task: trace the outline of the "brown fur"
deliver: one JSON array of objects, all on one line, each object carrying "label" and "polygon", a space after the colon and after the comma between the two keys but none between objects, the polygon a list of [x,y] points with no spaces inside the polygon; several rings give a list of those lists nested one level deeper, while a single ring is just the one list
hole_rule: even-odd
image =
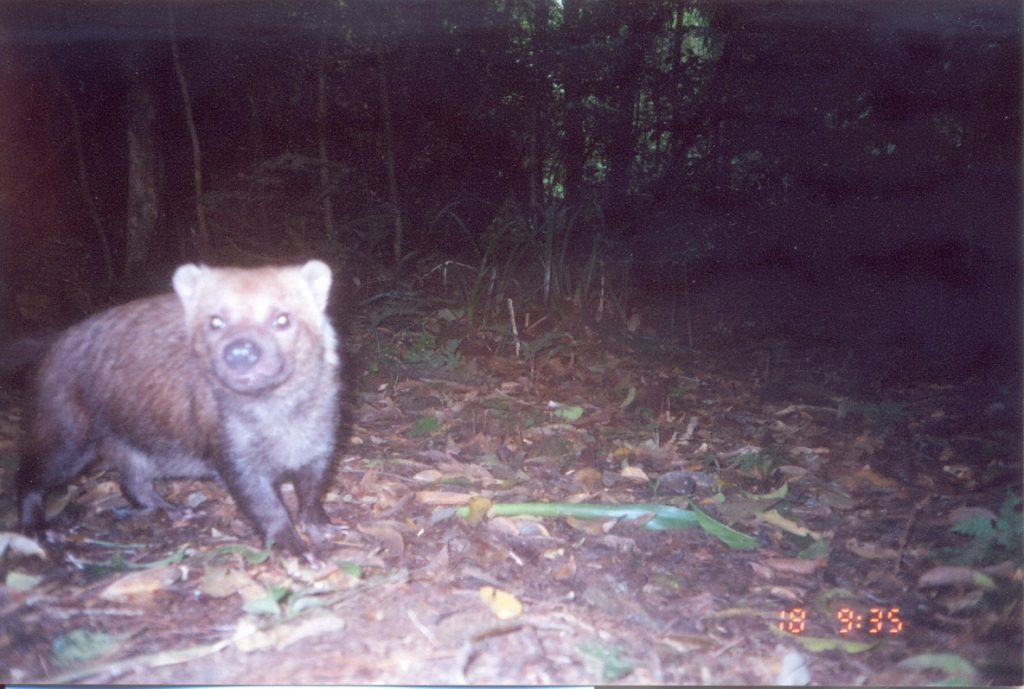
[{"label": "brown fur", "polygon": [[268,540],[296,553],[307,552],[276,489],[282,479],[294,482],[299,503],[298,521],[314,536],[317,525],[328,523],[320,501],[335,446],[339,418],[340,368],[337,337],[324,312],[331,282],[330,268],[316,260],[303,266],[248,269],[181,266],[173,278],[175,293],[139,300],[105,311],[68,330],[50,349],[36,377],[36,407],[31,419],[26,451],[18,476],[21,527],[28,532],[40,532],[44,525],[43,501],[47,491],[65,485],[98,455],[120,470],[123,492],[143,510],[177,511],[152,487],[155,478],[220,477],[242,510]]}]

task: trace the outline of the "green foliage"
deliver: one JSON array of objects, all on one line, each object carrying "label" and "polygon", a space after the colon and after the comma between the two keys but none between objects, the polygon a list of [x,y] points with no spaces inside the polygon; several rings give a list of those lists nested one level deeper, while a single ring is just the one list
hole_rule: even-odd
[{"label": "green foliage", "polygon": [[979,672],[970,661],[960,656],[950,653],[925,653],[906,658],[898,663],[897,667],[918,672],[934,671],[943,674],[942,678],[934,682],[934,686],[946,686],[957,687],[970,686],[979,684]]},{"label": "green foliage", "polygon": [[629,385],[624,398],[619,404],[619,409],[625,409],[631,405],[635,401],[636,397],[636,389],[635,385]]},{"label": "green foliage", "polygon": [[464,220],[447,206],[434,222],[456,230],[457,235],[465,236],[464,251],[472,251],[474,257],[467,261],[441,260],[429,269],[424,277],[439,278],[453,312],[459,315],[468,329],[493,328],[496,322],[508,334],[508,301],[512,301],[518,319],[527,311],[552,311],[561,316],[576,316],[596,306],[598,291],[603,285],[606,307],[621,314],[624,295],[612,288],[601,254],[604,221],[600,207],[592,202],[571,207],[554,199],[530,213],[510,200],[500,206],[488,224],[474,235]]},{"label": "green foliage", "polygon": [[435,416],[431,415],[424,415],[415,421],[409,432],[409,437],[416,437],[429,435],[441,430],[441,424]]},{"label": "green foliage", "polygon": [[289,587],[280,585],[271,585],[266,587],[264,597],[247,601],[243,605],[243,610],[248,614],[275,617],[293,618],[310,609],[322,607],[320,596],[326,592],[325,590],[307,589],[294,590]]},{"label": "green foliage", "polygon": [[113,650],[124,637],[100,632],[95,632],[85,629],[75,629],[57,637],[52,643],[52,650],[54,663],[59,666],[68,666],[102,657]]},{"label": "green foliage", "polygon": [[375,329],[385,323],[397,318],[404,323],[411,319],[415,320],[426,317],[434,308],[434,302],[423,292],[410,290],[404,291],[396,290],[377,294],[363,301],[360,305],[360,312],[367,320],[370,328]]},{"label": "green foliage", "polygon": [[583,408],[579,406],[573,405],[558,408],[554,412],[555,416],[570,422],[573,422],[581,418],[583,412]]},{"label": "green foliage", "polygon": [[364,578],[365,573],[362,566],[357,563],[345,560],[335,562],[340,570],[349,576],[358,579]]},{"label": "green foliage", "polygon": [[702,462],[704,469],[708,471],[713,471],[717,472],[721,470],[721,464],[716,453],[707,450],[700,458]]},{"label": "green foliage", "polygon": [[628,674],[636,666],[636,662],[623,656],[624,650],[618,646],[605,644],[594,641],[582,643],[579,647],[579,651],[583,654],[599,664],[602,682],[609,683],[614,682]]},{"label": "green foliage", "polygon": [[457,351],[459,344],[458,339],[448,338],[439,340],[436,336],[428,332],[420,332],[406,339],[401,356],[402,363],[420,368],[451,370],[459,363],[460,357]]},{"label": "green foliage", "polygon": [[[651,424],[656,416],[656,411],[645,405],[637,405],[632,407],[632,412],[635,419],[638,423],[645,424]],[[658,428],[652,426],[651,430],[656,433]]]},{"label": "green foliage", "polygon": [[280,605],[282,600],[288,595],[289,589],[284,586],[268,586],[265,590],[267,595],[261,598],[246,601],[243,605],[243,610],[247,613],[253,615],[260,615],[279,616],[281,613]]},{"label": "green foliage", "polygon": [[[598,204],[588,204],[576,207],[569,207],[559,202],[550,202],[541,212],[541,222],[537,233],[542,274],[541,284],[542,288],[541,303],[563,312],[567,305],[573,307],[577,313],[591,303],[599,283],[601,269],[599,247],[604,228],[604,217]],[[586,260],[581,262],[574,247],[573,239],[577,235],[588,240]]]},{"label": "green foliage", "polygon": [[469,329],[479,328],[504,309],[507,297],[520,297],[510,293],[513,277],[521,271],[520,259],[531,245],[528,223],[524,215],[510,202],[501,207],[486,227],[475,236],[466,229],[465,222],[449,208],[435,222],[446,219],[448,225],[465,230],[465,244],[476,256],[469,262],[444,260],[431,268],[426,275],[440,275],[444,288]]},{"label": "green foliage", "polygon": [[812,560],[817,559],[824,559],[829,557],[830,549],[828,542],[825,540],[815,540],[808,546],[799,552],[796,556],[800,559]]},{"label": "green foliage", "polygon": [[1024,537],[1024,524],[1020,510],[1021,498],[1011,490],[1007,494],[995,520],[984,514],[975,514],[959,521],[950,528],[953,532],[967,537],[968,541],[960,547],[946,549],[940,552],[940,557],[950,562],[968,565],[985,565],[1009,559],[1019,562],[1021,557],[1021,544]]},{"label": "green foliage", "polygon": [[669,391],[669,398],[674,401],[684,398],[698,388],[699,383],[695,380],[686,379],[679,384],[672,387]]},{"label": "green foliage", "polygon": [[745,452],[733,458],[728,465],[743,474],[755,476],[758,480],[764,481],[770,478],[774,473],[779,464],[785,461],[785,453],[777,448],[769,448],[756,452]]},{"label": "green foliage", "polygon": [[[496,503],[490,506],[487,514],[492,517],[511,516],[531,516],[549,518],[603,519],[640,519],[645,529],[657,531],[683,530],[697,527],[734,549],[750,550],[757,547],[756,541],[751,537],[735,530],[715,520],[700,510],[691,501],[689,510],[672,505],[656,503],[628,504],[546,503]],[[470,507],[460,507],[455,513],[466,519],[470,513]]]},{"label": "green foliage", "polygon": [[521,353],[532,366],[538,355],[543,354],[549,357],[553,356],[572,348],[571,337],[566,333],[555,331],[548,331],[539,337],[532,340],[521,340]]},{"label": "green foliage", "polygon": [[[105,576],[112,572],[122,572],[135,570],[156,569],[181,562],[185,556],[187,546],[183,545],[175,552],[154,562],[141,563],[125,560],[121,553],[116,553],[104,560],[95,561],[80,559],[78,564],[88,576],[97,578]],[[97,545],[125,550],[132,550],[141,549],[142,545],[134,544],[128,545],[102,542],[96,541]]]},{"label": "green foliage", "polygon": [[13,445],[9,448],[0,448],[0,472],[11,472],[13,474],[17,469],[20,463],[19,456]]},{"label": "green foliage", "polygon": [[[391,334],[379,329],[375,329],[373,342],[363,349],[363,354],[367,360],[367,368],[371,373],[400,369],[407,366],[423,369],[440,370],[452,370],[459,364],[461,357],[458,351],[460,343],[458,339],[441,337],[427,330],[412,331],[404,330]],[[388,316],[411,315],[416,316],[425,328],[431,326],[430,318],[446,320],[449,310],[443,309],[433,313],[431,317],[426,316],[426,303],[423,307],[400,312],[396,309],[388,310]]]},{"label": "green foliage", "polygon": [[207,557],[208,562],[214,562],[220,559],[240,557],[246,561],[249,565],[256,565],[261,564],[269,558],[271,552],[269,547],[262,549],[255,549],[242,544],[229,544],[215,548]]}]

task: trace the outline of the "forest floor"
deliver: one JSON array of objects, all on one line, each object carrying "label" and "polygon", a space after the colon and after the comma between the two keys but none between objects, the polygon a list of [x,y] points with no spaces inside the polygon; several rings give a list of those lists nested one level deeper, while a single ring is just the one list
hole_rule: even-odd
[{"label": "forest floor", "polygon": [[[193,508],[189,520],[117,518],[126,505],[113,471],[87,471],[54,506],[62,545],[45,560],[15,536],[0,532],[0,679],[8,683],[243,684],[731,684],[917,685],[940,682],[1022,685],[1020,486],[1022,481],[1019,384],[973,375],[957,383],[907,382],[850,359],[840,343],[807,336],[805,329],[761,327],[781,319],[779,309],[733,315],[742,299],[708,296],[691,304],[687,328],[701,343],[664,337],[667,312],[643,315],[660,329],[591,323],[551,330],[551,319],[521,330],[522,351],[483,336],[445,339],[443,328],[352,330],[347,339],[351,376],[349,420],[325,506],[334,523],[348,527],[318,549],[319,567],[259,548],[258,538],[216,482],[168,481],[161,487],[170,500]],[[658,530],[652,517],[496,516],[487,508],[511,503],[660,504],[703,515],[691,528]],[[11,489],[21,397],[5,393],[0,400],[0,529],[16,523]],[[730,541],[721,523],[753,538]]]}]

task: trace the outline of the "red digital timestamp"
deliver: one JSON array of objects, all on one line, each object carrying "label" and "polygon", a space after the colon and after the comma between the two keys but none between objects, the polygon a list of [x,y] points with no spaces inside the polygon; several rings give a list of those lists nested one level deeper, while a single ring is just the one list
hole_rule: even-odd
[{"label": "red digital timestamp", "polygon": [[[846,606],[834,609],[833,618],[836,625],[835,632],[840,635],[849,635],[860,632],[870,635],[896,635],[904,632],[905,626],[899,607],[873,607],[862,609]],[[778,625],[779,630],[793,634],[803,634],[806,630],[808,615],[807,608],[796,607],[780,611]]]}]

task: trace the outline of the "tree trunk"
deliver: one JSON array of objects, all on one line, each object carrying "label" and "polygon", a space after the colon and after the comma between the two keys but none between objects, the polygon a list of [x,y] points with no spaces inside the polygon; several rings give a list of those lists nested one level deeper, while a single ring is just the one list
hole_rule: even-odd
[{"label": "tree trunk", "polygon": [[607,176],[608,194],[606,213],[609,222],[616,223],[625,218],[629,193],[629,169],[635,157],[635,135],[632,118],[632,107],[624,112],[620,112],[616,117],[617,122],[610,132],[606,147],[608,159],[608,172]]},{"label": "tree trunk", "polygon": [[394,264],[397,268],[401,263],[404,236],[403,218],[396,172],[394,139],[392,123],[389,84],[386,72],[386,51],[381,41],[377,47],[379,97],[384,129],[383,153],[388,183],[390,199],[393,208],[394,224],[394,231],[392,247]]},{"label": "tree trunk", "polygon": [[138,47],[130,52],[127,62],[127,75],[129,84],[127,137],[128,141],[128,198],[127,202],[124,275],[131,281],[145,271],[154,236],[159,222],[160,209],[158,197],[159,160],[154,130],[155,108],[150,85],[146,79],[148,70],[144,69],[143,47]]},{"label": "tree trunk", "polygon": [[[583,90],[576,71],[571,64],[564,64],[563,69],[563,82],[565,86],[565,110],[563,151],[565,205],[571,209],[581,202],[584,171],[586,160],[586,143],[583,129],[584,119]],[[581,5],[580,0],[565,0],[564,5],[565,22],[563,30],[567,35],[567,44],[576,45],[575,36],[579,29]]]},{"label": "tree trunk", "polygon": [[13,228],[0,218],[0,333],[4,333],[3,337],[9,337],[14,335],[15,312],[12,286],[9,281],[14,262],[11,257],[13,253],[13,242],[11,234]]},{"label": "tree trunk", "polygon": [[548,78],[537,63],[545,48],[547,27],[549,16],[549,0],[536,0],[533,27],[533,49],[531,58],[534,81],[531,97],[531,117],[528,147],[528,194],[529,212],[535,227],[542,223],[544,197],[543,180],[543,165],[545,154],[543,116],[543,107],[549,95]]},{"label": "tree trunk", "polygon": [[335,221],[333,203],[331,196],[329,159],[328,161],[326,127],[327,113],[327,31],[325,22],[321,35],[318,65],[317,119],[318,150],[320,166],[321,199],[325,236],[328,245],[333,244],[335,237]]},{"label": "tree trunk", "polygon": [[[264,144],[263,123],[258,105],[259,101],[256,85],[251,85],[247,96],[250,107],[250,113],[253,157],[252,162],[252,169],[254,174],[258,174],[265,157]],[[268,209],[267,196],[266,191],[260,191],[256,197],[260,232],[269,232],[270,224],[270,217]]]},{"label": "tree trunk", "polygon": [[170,4],[168,4],[168,24],[173,62],[181,94],[186,122],[190,138],[193,158],[193,171],[195,195],[196,221],[196,247],[200,258],[209,258],[210,250],[210,242],[203,198],[203,178],[201,149],[198,135],[194,120],[191,99],[186,78],[180,58],[180,52],[175,29],[174,16]]},{"label": "tree trunk", "polygon": [[79,187],[83,202],[93,226],[101,253],[105,282],[103,287],[104,291],[109,291],[113,285],[113,258],[109,238],[95,203],[89,180],[85,156],[80,118],[77,106],[73,98],[63,85],[54,63],[48,57],[47,65],[56,89],[67,103],[72,123],[72,136],[76,158]]},{"label": "tree trunk", "polygon": [[608,191],[606,214],[609,223],[618,224],[627,217],[630,197],[630,169],[636,157],[637,141],[637,116],[640,93],[639,82],[633,77],[643,69],[642,31],[641,37],[629,37],[623,51],[624,61],[618,68],[617,78],[619,86],[612,103],[614,110],[606,144],[606,151],[608,159]]}]

